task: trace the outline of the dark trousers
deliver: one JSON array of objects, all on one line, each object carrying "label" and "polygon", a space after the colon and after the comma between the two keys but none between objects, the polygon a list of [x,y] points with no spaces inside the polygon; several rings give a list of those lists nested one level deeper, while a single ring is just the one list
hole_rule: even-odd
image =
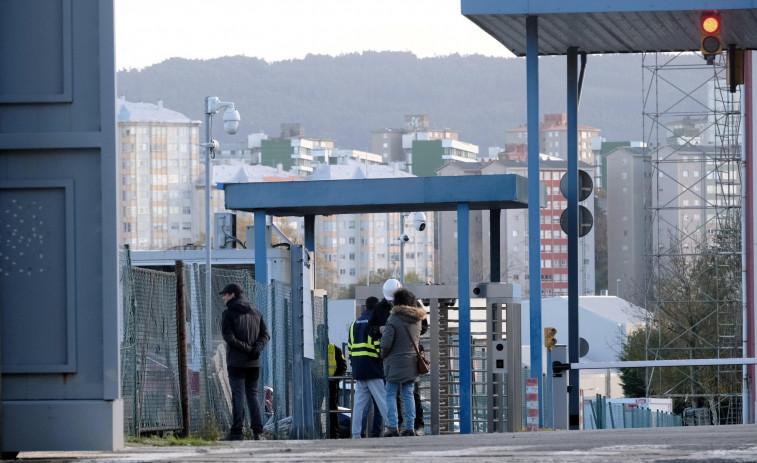
[{"label": "dark trousers", "polygon": [[329,411],[333,410],[329,416],[329,437],[333,439],[335,438],[339,438],[340,434],[339,429],[339,422],[337,409],[338,409],[339,380],[329,380]]},{"label": "dark trousers", "polygon": [[362,432],[361,437],[366,437],[367,422],[371,407],[373,410],[373,419],[371,429],[371,437],[376,438],[381,436],[383,429],[383,418],[376,403],[374,398],[371,398],[371,400],[366,406],[362,414]]},{"label": "dark trousers", "polygon": [[263,428],[261,418],[258,397],[258,383],[260,367],[240,368],[227,366],[230,387],[232,394],[232,426],[229,434],[236,435],[243,434],[243,429],[245,417],[245,399],[249,408],[252,431],[257,434],[261,432]]},{"label": "dark trousers", "polygon": [[415,411],[416,411],[414,423],[414,429],[423,428],[425,425],[423,417],[423,411],[420,394],[419,388],[420,382],[415,382],[414,387],[414,393]]}]

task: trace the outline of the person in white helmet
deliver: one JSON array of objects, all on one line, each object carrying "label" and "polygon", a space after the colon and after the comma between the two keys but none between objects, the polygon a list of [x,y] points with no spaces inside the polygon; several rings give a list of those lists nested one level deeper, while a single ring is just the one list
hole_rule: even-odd
[{"label": "person in white helmet", "polygon": [[381,338],[385,324],[390,314],[395,291],[403,286],[397,279],[387,279],[382,288],[384,298],[375,306],[368,324],[368,333],[372,339],[377,340]]}]

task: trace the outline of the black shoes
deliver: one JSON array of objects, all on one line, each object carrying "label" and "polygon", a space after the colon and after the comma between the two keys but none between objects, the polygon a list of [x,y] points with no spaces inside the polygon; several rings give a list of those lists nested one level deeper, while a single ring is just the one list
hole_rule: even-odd
[{"label": "black shoes", "polygon": [[406,429],[402,431],[401,436],[406,437],[410,436],[414,436],[416,435],[414,430],[412,429]]},{"label": "black shoes", "polygon": [[221,439],[221,441],[243,441],[244,439],[244,434],[230,434],[225,437],[226,438]]},{"label": "black shoes", "polygon": [[397,427],[387,427],[385,431],[383,433],[381,437],[397,437],[400,435]]}]

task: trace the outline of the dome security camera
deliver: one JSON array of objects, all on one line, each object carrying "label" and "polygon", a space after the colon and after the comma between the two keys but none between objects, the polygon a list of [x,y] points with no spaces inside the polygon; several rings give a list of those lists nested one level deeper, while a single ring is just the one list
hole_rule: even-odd
[{"label": "dome security camera", "polygon": [[224,128],[227,133],[232,135],[236,134],[239,126],[240,118],[239,112],[232,106],[227,108],[224,112],[223,118],[224,122]]},{"label": "dome security camera", "polygon": [[426,227],[426,217],[424,213],[422,212],[416,212],[414,216],[414,225],[416,230],[420,231],[424,231]]},{"label": "dome security camera", "polygon": [[409,236],[406,234],[402,234],[399,239],[403,242],[408,242],[409,240]]}]

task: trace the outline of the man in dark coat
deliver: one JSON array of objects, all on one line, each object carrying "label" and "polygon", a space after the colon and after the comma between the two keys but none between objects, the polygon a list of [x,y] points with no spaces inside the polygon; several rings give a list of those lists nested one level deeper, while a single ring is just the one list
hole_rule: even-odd
[{"label": "man in dark coat", "polygon": [[225,440],[244,440],[243,428],[245,415],[245,398],[250,412],[251,426],[255,440],[259,439],[263,429],[258,399],[258,382],[260,370],[260,354],[271,338],[261,312],[255,308],[247,301],[242,299],[243,288],[238,283],[229,283],[220,293],[227,307],[223,313],[221,326],[223,338],[226,343],[226,361],[230,387],[232,394],[232,424],[229,434]]},{"label": "man in dark coat", "polygon": [[379,342],[368,335],[368,322],[378,301],[377,297],[369,297],[365,303],[366,310],[350,325],[348,347],[350,360],[352,367],[352,375],[355,382],[355,386],[351,434],[353,438],[364,437],[367,420],[363,420],[364,411],[371,405],[375,405],[374,409],[373,435],[379,437],[383,429],[383,419],[387,412],[385,395],[383,363],[380,357]]}]

